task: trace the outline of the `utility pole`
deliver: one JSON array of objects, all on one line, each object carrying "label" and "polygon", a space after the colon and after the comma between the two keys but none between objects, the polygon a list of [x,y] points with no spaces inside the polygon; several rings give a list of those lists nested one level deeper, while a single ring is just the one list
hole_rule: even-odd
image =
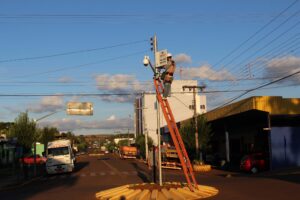
[{"label": "utility pole", "polygon": [[[161,187],[162,185],[162,176],[161,159],[161,146],[160,127],[160,104],[158,100],[158,98],[156,98],[157,114],[157,128],[158,146],[158,161],[159,179],[159,183]],[[153,38],[151,38],[153,47],[154,57],[154,62],[155,76],[158,72],[159,73],[156,65],[156,61],[157,43],[157,38],[155,34]]]},{"label": "utility pole", "polygon": [[[143,131],[145,138],[145,158],[148,163],[148,155],[149,157],[148,152],[149,154],[148,150],[149,152],[148,145],[148,131],[145,124],[145,120],[144,115],[145,115],[144,108],[145,110],[144,104],[142,101],[142,119]],[[142,97],[143,100],[145,97],[145,92],[143,92]]]},{"label": "utility pole", "polygon": [[[183,90],[188,89],[189,89],[189,91],[193,90],[193,104],[194,116],[195,132],[195,140],[196,156],[198,157],[200,155],[200,159],[202,162],[202,154],[199,147],[199,141],[198,124],[197,110],[196,99],[196,90],[199,89],[202,91],[204,90],[206,86],[183,86]],[[199,153],[200,151],[200,154]]]}]

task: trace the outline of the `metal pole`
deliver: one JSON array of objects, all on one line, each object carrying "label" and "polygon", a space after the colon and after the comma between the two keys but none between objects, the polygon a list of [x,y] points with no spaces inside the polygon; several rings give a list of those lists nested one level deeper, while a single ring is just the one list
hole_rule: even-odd
[{"label": "metal pole", "polygon": [[226,162],[229,163],[230,161],[230,146],[229,133],[226,129],[225,132],[225,137],[226,151]]},{"label": "metal pole", "polygon": [[152,151],[153,155],[152,158],[153,156],[153,182],[156,183],[156,154],[155,156],[156,152],[154,144],[152,148],[153,148],[153,153]]},{"label": "metal pole", "polygon": [[270,113],[267,113],[267,117],[268,129],[269,129],[268,131],[268,135],[269,151],[269,159],[270,157],[269,162],[269,167],[271,171],[273,170],[272,159],[273,161],[272,156],[272,149],[271,138],[272,140],[271,135],[271,124]]},{"label": "metal pole", "polygon": [[[162,185],[162,176],[161,159],[161,146],[160,127],[160,104],[158,100],[158,98],[156,98],[157,112],[157,128],[158,146],[158,161],[159,179],[159,183],[161,187]],[[158,71],[156,67],[156,55],[155,57],[157,50],[157,40],[156,35],[154,35],[153,40],[154,59],[154,62],[155,72],[158,73]]]},{"label": "metal pole", "polygon": [[38,176],[37,175],[37,168],[36,155],[36,138],[34,141],[34,177]]},{"label": "metal pole", "polygon": [[199,153],[199,145],[198,130],[197,112],[196,101],[196,89],[194,86],[193,90],[193,94],[194,108],[194,115],[195,131],[195,139],[196,153],[198,159]]}]

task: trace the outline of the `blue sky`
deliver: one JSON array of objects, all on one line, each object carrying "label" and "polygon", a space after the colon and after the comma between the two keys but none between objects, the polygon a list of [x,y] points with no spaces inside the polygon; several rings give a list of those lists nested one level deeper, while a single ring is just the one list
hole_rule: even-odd
[{"label": "blue sky", "polygon": [[[167,49],[173,54],[177,62],[178,70],[182,68],[182,75],[175,74],[175,79],[196,79],[201,84],[206,84],[208,91],[220,90],[225,91],[249,89],[271,81],[277,78],[296,71],[299,64],[299,15],[300,3],[293,0],[246,0],[242,1],[224,0],[149,1],[127,0],[87,1],[82,0],[62,1],[30,0],[24,1],[0,0],[0,94],[0,121],[13,121],[21,111],[28,110],[30,117],[37,119],[49,113],[63,109],[67,101],[89,101],[94,103],[95,111],[93,117],[68,116],[63,111],[42,120],[38,124],[58,126],[62,130],[71,130],[77,134],[98,133],[112,133],[116,131],[127,131],[128,127],[132,129],[133,106],[132,97],[128,99],[123,96],[87,97],[68,97],[54,96],[50,97],[32,96],[13,97],[8,94],[43,94],[121,93],[132,93],[151,89],[152,72],[143,66],[141,61],[144,55],[151,55],[149,39],[156,33],[158,39],[158,49]],[[258,95],[272,95],[288,97],[299,97],[299,75],[285,81],[272,85],[272,89],[257,90],[243,97]],[[208,105],[211,109],[222,105],[243,92],[214,92],[207,94]],[[277,18],[232,54],[226,56],[274,18]],[[289,6],[291,7],[280,15],[278,15]]]}]

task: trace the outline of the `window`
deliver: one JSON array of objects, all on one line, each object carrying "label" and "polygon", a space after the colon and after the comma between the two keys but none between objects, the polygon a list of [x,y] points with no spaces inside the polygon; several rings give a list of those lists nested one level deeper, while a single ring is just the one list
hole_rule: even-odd
[{"label": "window", "polygon": [[200,109],[205,109],[205,105],[200,105]]},{"label": "window", "polygon": [[68,147],[61,147],[57,148],[49,148],[48,151],[48,155],[56,156],[63,155],[67,155],[69,154],[69,150]]},{"label": "window", "polygon": [[194,105],[189,105],[189,109],[192,110],[194,110]]}]

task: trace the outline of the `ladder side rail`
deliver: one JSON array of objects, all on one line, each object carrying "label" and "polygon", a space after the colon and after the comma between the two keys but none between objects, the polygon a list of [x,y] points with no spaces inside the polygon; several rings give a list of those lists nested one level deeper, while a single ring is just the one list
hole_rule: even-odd
[{"label": "ladder side rail", "polygon": [[[185,158],[186,156],[186,161],[188,165],[188,169],[193,181],[196,186],[197,184],[197,182],[195,178],[192,166],[190,160],[186,151],[186,149],[182,139],[176,123],[173,113],[168,101],[164,101],[166,105],[167,109],[169,113],[170,118],[171,116],[171,121],[173,121],[174,125],[172,128],[174,129],[176,135],[176,139],[177,137],[181,149],[182,149],[184,156]],[[163,90],[161,81],[160,83],[159,81],[159,85],[162,90]]]},{"label": "ladder side rail", "polygon": [[174,130],[177,137],[180,145],[181,145],[181,149],[183,150],[183,153],[186,158],[186,161],[188,165],[188,168],[190,172],[190,174],[195,185],[197,185],[197,182],[195,178],[192,166],[184,145],[184,143],[181,136],[175,121],[172,111],[168,102],[166,100],[166,106],[167,106],[170,113],[170,115],[172,119],[173,122],[174,120],[175,127],[174,125]]},{"label": "ladder side rail", "polygon": [[[163,112],[165,118],[173,141],[180,161],[186,178],[188,185],[188,186],[192,192],[193,190],[188,172],[188,168],[186,165],[185,160],[182,154],[181,147],[178,141],[170,120],[167,112],[166,109],[164,102],[159,91],[158,84],[157,86],[156,80],[154,80],[157,96],[159,102],[160,102]],[[170,112],[169,113],[170,115]],[[176,127],[176,124],[175,125]]]}]

